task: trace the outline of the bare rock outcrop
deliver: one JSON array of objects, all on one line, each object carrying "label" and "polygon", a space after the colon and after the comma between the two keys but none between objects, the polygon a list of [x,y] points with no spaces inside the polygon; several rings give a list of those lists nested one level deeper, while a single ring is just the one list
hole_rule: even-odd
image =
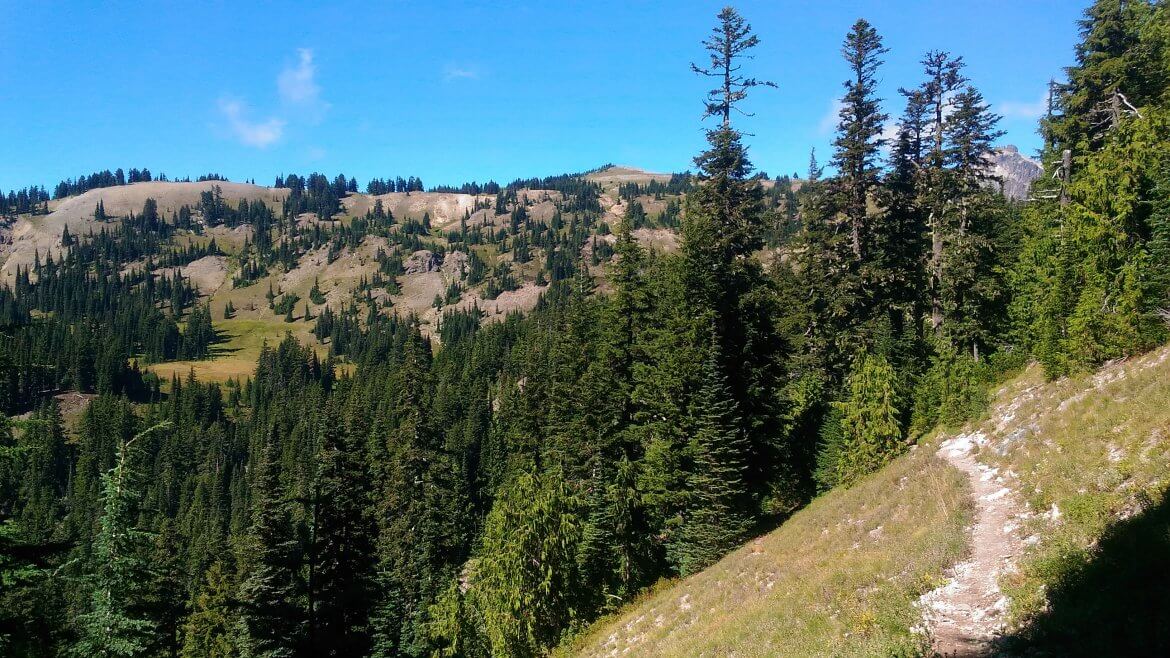
[{"label": "bare rock outcrop", "polygon": [[442,257],[435,253],[429,250],[419,250],[412,253],[410,257],[405,260],[403,264],[403,269],[406,274],[414,274],[434,272],[439,270],[442,265],[443,261]]},{"label": "bare rock outcrop", "polygon": [[445,274],[457,278],[461,278],[466,275],[468,268],[469,257],[467,253],[462,251],[457,251],[448,252],[442,262],[440,269]]},{"label": "bare rock outcrop", "polygon": [[1042,166],[1039,162],[1020,153],[1018,147],[1008,145],[996,149],[990,157],[990,173],[995,177],[1002,192],[1008,199],[1017,201],[1027,199],[1031,183],[1042,174],[1043,170]]}]

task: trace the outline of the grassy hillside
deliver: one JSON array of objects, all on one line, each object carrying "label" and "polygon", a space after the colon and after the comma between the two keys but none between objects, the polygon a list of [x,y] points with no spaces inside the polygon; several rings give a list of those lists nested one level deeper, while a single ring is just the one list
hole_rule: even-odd
[{"label": "grassy hillside", "polygon": [[936,585],[945,567],[958,559],[964,552],[964,531],[970,512],[965,479],[926,449],[919,448],[850,489],[831,492],[813,502],[777,530],[744,546],[707,570],[681,581],[665,584],[626,607],[620,614],[602,622],[564,651],[564,655],[597,656],[622,655],[687,656],[872,656],[913,655],[924,648],[924,637],[911,631],[919,619],[914,604],[918,596]]},{"label": "grassy hillside", "polygon": [[[1023,500],[1022,524],[1001,529],[1022,536],[1023,554],[1000,556],[1010,564],[999,586],[1007,597],[1008,629],[997,646],[1012,655],[1165,655],[1170,649],[1170,613],[1163,594],[1170,585],[1165,559],[1170,553],[1170,516],[1165,495],[1170,466],[1170,347],[1078,377],[1046,383],[1039,368],[1033,366],[995,392],[987,415],[961,432],[975,444],[975,458]],[[777,530],[746,545],[707,570],[684,580],[662,584],[562,649],[564,655],[890,656],[929,653],[918,596],[948,581],[948,568],[968,553],[972,504],[965,476],[933,455],[938,442],[959,432],[942,432],[851,489],[834,491],[814,501]]]},{"label": "grassy hillside", "polygon": [[[207,360],[179,361],[151,364],[148,368],[167,381],[175,374],[184,379],[191,370],[202,381],[225,381],[231,379],[243,380],[254,375],[258,358],[264,343],[275,348],[288,332],[304,343],[313,344],[311,326],[304,322],[286,323],[279,318],[270,320],[247,319],[215,320],[215,327],[221,338],[221,342],[213,347],[213,357]],[[326,351],[321,348],[317,350],[323,357]]]},{"label": "grassy hillside", "polygon": [[1110,656],[1170,655],[1170,610],[1165,597],[1170,588],[1170,512],[1166,497],[1170,468],[1170,347],[1136,359],[1108,366],[1097,373],[1044,385],[1037,372],[1029,372],[999,392],[999,399],[1010,401],[999,418],[978,428],[989,437],[981,455],[990,464],[1017,477],[1019,492],[1036,513],[1025,525],[1033,545],[1020,562],[1019,573],[1001,584],[1012,599],[1010,610],[1016,629],[1007,640],[1008,648],[1039,650],[1048,655]]},{"label": "grassy hillside", "polygon": [[[326,245],[296,253],[292,264],[277,264],[245,283],[235,282],[247,256],[240,254],[257,237],[251,224],[203,226],[198,230],[178,229],[160,252],[196,244],[206,246],[213,238],[223,255],[209,255],[179,266],[155,266],[153,274],[187,278],[210,307],[215,328],[224,338],[207,361],[152,364],[151,369],[167,377],[193,369],[200,379],[220,381],[250,374],[262,341],[277,342],[287,330],[323,351],[312,337],[313,320],[306,321],[304,308],[316,283],[326,299],[310,305],[313,316],[319,315],[327,304],[335,313],[355,302],[377,306],[379,312],[418,316],[423,332],[434,337],[444,311],[481,309],[485,323],[501,319],[511,312],[532,310],[547,285],[547,271],[543,280],[538,275],[547,261],[547,249],[532,243],[528,259],[520,260],[497,241],[468,244],[452,243],[448,232],[458,232],[462,226],[503,232],[511,211],[521,207],[529,220],[547,225],[559,214],[578,216],[565,205],[573,200],[560,191],[523,188],[513,190],[505,208],[497,211],[498,195],[437,192],[375,194],[350,193],[341,200],[341,212],[326,221],[306,212],[289,221],[303,231],[330,232],[349,225],[379,205],[394,216],[397,232],[405,222],[430,221],[430,230],[419,235],[426,250],[460,250],[450,262],[410,268],[394,277],[393,285],[372,286],[368,282],[379,273],[379,254],[389,254],[410,264],[414,247],[399,247],[382,235],[366,235],[355,243],[345,244],[333,254]],[[49,214],[20,215],[0,226],[0,277],[12,281],[18,266],[28,267],[36,258],[63,257],[62,233],[66,230],[85,241],[91,233],[116,230],[118,219],[141,211],[146,200],[153,199],[166,222],[184,205],[202,222],[201,194],[218,188],[228,206],[259,200],[279,215],[289,190],[223,181],[151,182],[101,188],[48,203]],[[672,176],[623,167],[610,167],[589,175],[587,180],[596,186],[597,206],[589,211],[591,224],[579,235],[582,258],[603,289],[606,255],[590,263],[595,241],[613,243],[609,229],[617,225],[633,201],[640,203],[647,218],[658,217],[682,195],[656,188],[654,194],[631,192],[631,186],[667,183]],[[516,282],[503,292],[489,294],[484,276],[470,280],[467,261],[473,251],[489,272],[497,265],[510,267]],[[642,245],[661,251],[677,250],[677,232],[672,229],[647,226],[634,231]],[[271,308],[266,297],[270,290],[278,296],[288,292],[299,297],[292,323]],[[124,263],[123,274],[148,265],[146,257]],[[99,221],[93,214],[100,203],[110,219]],[[270,232],[277,244],[287,238],[282,229]],[[235,310],[231,320],[224,317],[228,302]],[[565,225],[552,232],[567,235]],[[371,288],[367,299],[362,284]]]}]

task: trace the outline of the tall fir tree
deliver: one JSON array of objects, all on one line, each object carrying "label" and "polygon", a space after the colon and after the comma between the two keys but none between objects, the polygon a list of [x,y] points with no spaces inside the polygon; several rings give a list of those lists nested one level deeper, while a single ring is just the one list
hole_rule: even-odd
[{"label": "tall fir tree", "polygon": [[[707,132],[708,149],[694,159],[699,170],[698,183],[688,195],[682,227],[682,252],[685,288],[691,308],[685,312],[690,323],[684,338],[694,366],[703,362],[712,326],[715,330],[715,344],[724,361],[720,364],[740,405],[742,427],[754,456],[747,476],[751,487],[762,502],[771,498],[777,486],[787,438],[777,416],[779,395],[774,387],[782,378],[782,362],[787,347],[771,321],[777,312],[775,290],[752,253],[763,245],[764,197],[759,181],[750,177],[752,169],[741,133],[731,127],[731,112],[743,112],[740,106],[751,89],[775,84],[742,75],[742,61],[759,42],[747,22],[730,7],[720,12],[712,37],[703,43],[711,58],[709,67],[692,66],[696,73],[721,80],[723,84],[707,93],[705,115],[720,118],[719,126]],[[698,367],[690,372],[693,380],[699,372]]]},{"label": "tall fir tree", "polygon": [[963,63],[961,58],[942,51],[931,51],[926,54],[922,62],[926,79],[917,89],[902,91],[910,105],[927,117],[924,131],[929,140],[922,157],[920,192],[922,205],[927,218],[930,235],[930,247],[928,290],[930,297],[930,324],[934,333],[941,333],[944,316],[942,293],[943,264],[946,232],[945,217],[950,198],[949,180],[946,174],[945,119],[949,112],[953,96],[967,81],[962,73]]},{"label": "tall fir tree", "polygon": [[311,609],[310,635],[311,653],[316,656],[340,656],[368,654],[371,634],[369,621],[374,599],[374,547],[376,530],[372,513],[371,482],[363,442],[350,437],[332,403],[319,420],[320,445],[318,449],[314,488],[310,581]]},{"label": "tall fir tree", "polygon": [[844,84],[845,93],[842,99],[832,164],[837,170],[836,184],[841,188],[841,211],[849,228],[853,256],[860,262],[867,239],[867,219],[871,195],[879,180],[880,151],[886,141],[881,137],[888,116],[881,111],[880,102],[876,95],[877,71],[883,54],[888,52],[876,30],[865,19],[859,19],[846,37],[842,50],[844,57],[850,68],[851,76]]},{"label": "tall fir tree", "polygon": [[143,657],[149,654],[158,632],[157,625],[144,605],[147,598],[147,587],[152,578],[152,567],[148,558],[153,536],[138,526],[139,505],[143,485],[141,473],[131,461],[138,441],[165,426],[157,425],[120,444],[114,467],[102,476],[102,512],[93,548],[94,566],[89,584],[90,606],[77,620],[79,639],[72,649],[78,656],[121,657]]},{"label": "tall fir tree", "polygon": [[687,450],[694,465],[687,482],[688,504],[674,544],[668,547],[668,554],[682,575],[694,573],[708,566],[743,540],[749,527],[748,491],[745,481],[748,452],[736,402],[724,378],[717,347],[713,346],[704,365],[702,386],[693,402],[693,435]]},{"label": "tall fir tree", "polygon": [[251,658],[289,658],[303,654],[307,613],[304,601],[304,585],[301,573],[301,548],[292,526],[274,438],[265,438],[252,490],[253,504],[251,525],[241,559],[242,579],[239,589],[238,644],[241,655]]}]

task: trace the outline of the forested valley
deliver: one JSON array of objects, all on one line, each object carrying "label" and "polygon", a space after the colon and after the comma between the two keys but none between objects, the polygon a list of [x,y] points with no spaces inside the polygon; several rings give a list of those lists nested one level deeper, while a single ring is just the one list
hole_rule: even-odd
[{"label": "forested valley", "polygon": [[[0,460],[0,655],[32,656],[543,656],[661,580],[695,574],[755,535],[772,529],[823,491],[851,485],[895,458],[935,426],[960,424],[985,409],[993,384],[1034,360],[1054,379],[1164,344],[1170,310],[1170,5],[1161,0],[1096,0],[1085,14],[1075,57],[1041,121],[1043,173],[1024,200],[1007,200],[988,167],[999,121],[956,52],[925,52],[920,80],[906,80],[898,98],[877,97],[885,46],[875,27],[859,19],[845,35],[842,52],[849,68],[831,158],[797,177],[770,178],[753,169],[746,130],[771,118],[740,113],[749,94],[784,94],[749,57],[758,37],[735,9],[724,9],[696,55],[695,71],[714,87],[703,101],[707,148],[694,158],[694,170],[648,192],[682,198],[652,218],[632,201],[620,225],[602,227],[593,213],[597,190],[580,175],[434,189],[497,196],[498,231],[463,227],[446,232],[375,209],[349,224],[298,230],[294,217],[307,212],[331,218],[358,181],[282,175],[275,188],[294,188],[278,212],[259,203],[230,206],[215,195],[171,218],[152,207],[106,221],[100,234],[62,234],[60,256],[38,256],[0,288]],[[212,356],[218,318],[183,276],[156,277],[136,262],[177,266],[220,252],[214,241],[174,248],[167,240],[196,217],[209,224],[255,227],[232,275],[242,287],[322,246],[333,256],[368,234],[386,236],[403,250],[381,254],[379,279],[358,290],[393,285],[409,250],[503,243],[511,261],[469,264],[494,295],[520,287],[510,267],[536,259],[543,292],[534,309],[488,322],[477,309],[447,311],[433,336],[412,316],[369,302],[326,305],[313,326],[323,352],[290,335],[263,348],[251,376],[223,383],[153,375],[146,364]],[[520,189],[557,189],[565,201],[553,222],[534,221],[514,198]],[[148,169],[62,181],[52,198],[152,179]],[[46,214],[51,195],[37,186],[0,197],[0,216]],[[632,236],[646,226],[679,231],[678,250],[647,249]],[[93,400],[69,423],[51,394],[82,391]],[[422,192],[421,179],[371,180],[369,194]],[[309,301],[268,289],[272,312],[292,318]],[[896,112],[896,135],[883,133]]]}]

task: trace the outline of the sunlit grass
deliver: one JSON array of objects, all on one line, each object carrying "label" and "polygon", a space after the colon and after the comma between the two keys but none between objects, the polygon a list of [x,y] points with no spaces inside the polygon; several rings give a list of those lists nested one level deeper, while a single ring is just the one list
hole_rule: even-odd
[{"label": "sunlit grass", "polygon": [[1002,431],[989,425],[985,428],[994,441],[1006,441],[1001,449],[981,455],[981,459],[1017,474],[1022,495],[1036,515],[1027,526],[1036,543],[1023,560],[1020,572],[1001,584],[1012,598],[1012,615],[1019,625],[1046,609],[1046,592],[1061,585],[1094,559],[1097,545],[1113,525],[1159,503],[1166,491],[1170,458],[1170,350],[1163,349],[1126,363],[1109,366],[1097,373],[1044,384],[1036,368],[1011,383],[999,396],[1006,404],[1014,402],[1011,425]]},{"label": "sunlit grass", "polygon": [[921,622],[914,603],[922,593],[939,585],[944,570],[964,554],[971,506],[964,476],[932,455],[931,447],[922,447],[847,490],[834,491],[817,499],[775,531],[748,544],[705,571],[684,580],[660,585],[562,650],[563,655],[726,656],[874,656],[915,655],[925,650],[924,636],[911,630]]},{"label": "sunlit grass", "polygon": [[318,344],[309,332],[309,326],[304,322],[286,323],[280,318],[269,319],[215,319],[213,323],[216,331],[220,333],[221,341],[212,346],[212,357],[206,360],[174,361],[150,365],[146,367],[167,382],[175,374],[181,379],[186,378],[190,371],[194,371],[196,378],[206,382],[214,381],[221,382],[231,379],[243,379],[251,376],[255,371],[257,360],[265,343],[274,349],[288,332],[304,344],[314,346],[323,357],[328,349]]}]

